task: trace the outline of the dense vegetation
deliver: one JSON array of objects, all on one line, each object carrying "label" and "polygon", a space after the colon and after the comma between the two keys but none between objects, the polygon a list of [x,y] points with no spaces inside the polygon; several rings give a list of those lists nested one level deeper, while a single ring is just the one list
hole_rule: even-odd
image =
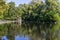
[{"label": "dense vegetation", "polygon": [[[15,7],[15,3],[13,2],[8,3],[6,4],[4,0],[0,0],[0,19],[7,20],[17,20],[17,18],[21,17],[22,19],[22,29],[25,31],[23,31],[25,35],[28,34],[33,37],[38,37],[39,38],[44,36],[45,34],[46,40],[54,40],[58,37],[56,37],[56,32],[60,27],[60,22],[59,24],[60,20],[60,2],[57,1],[59,0],[45,0],[44,2],[40,0],[35,0],[37,1],[33,0],[28,4],[21,4],[17,7]],[[3,29],[2,27],[1,31]],[[9,26],[9,28],[10,28],[10,27]],[[43,34],[44,34],[44,35],[43,36]],[[58,39],[57,38],[57,40],[58,40]]]}]

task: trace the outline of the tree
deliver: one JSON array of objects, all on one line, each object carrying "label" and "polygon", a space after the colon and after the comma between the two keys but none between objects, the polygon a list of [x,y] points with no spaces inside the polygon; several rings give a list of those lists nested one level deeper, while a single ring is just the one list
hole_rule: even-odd
[{"label": "tree", "polygon": [[4,18],[3,17],[4,10],[5,12],[8,8],[8,5],[6,4],[4,0],[0,0],[0,19]]},{"label": "tree", "polygon": [[[46,0],[45,2],[41,2],[41,4],[38,3],[36,2],[33,2],[27,5],[26,4],[23,6],[23,9],[22,9],[23,13],[22,13],[22,20],[24,21],[22,23],[24,24],[22,25],[26,30],[29,30],[27,32],[29,34],[31,32],[31,33],[35,33],[36,34],[36,36],[41,36],[42,33],[41,33],[41,31],[44,31],[46,34],[49,34],[47,35],[49,38],[46,38],[46,40],[54,40],[54,37],[52,37],[53,36],[52,33],[54,34],[60,28],[60,25],[59,25],[60,23],[57,23],[60,22],[59,10],[57,10],[60,6],[57,4],[60,3],[57,0]],[[55,25],[56,23],[57,25]],[[56,26],[58,26],[56,27]],[[35,29],[35,28],[37,28]],[[47,31],[47,30],[49,30]],[[55,30],[53,31],[53,30]],[[25,26],[24,25],[25,25]],[[34,29],[34,30],[33,30]],[[36,32],[36,33],[35,32]],[[48,35],[49,35],[49,36]]]},{"label": "tree", "polygon": [[16,19],[16,15],[17,13],[16,9],[15,4],[14,2],[10,2],[9,4],[8,2],[9,8],[4,14],[4,19],[10,19],[8,20]]},{"label": "tree", "polygon": [[[3,17],[4,10],[5,12],[8,8],[8,5],[6,4],[4,0],[0,0],[0,19],[3,19],[4,15]],[[1,36],[5,33],[3,32],[4,30],[3,31],[4,28],[1,24],[0,26],[0,37]],[[0,38],[0,40],[2,40],[1,37]]]}]

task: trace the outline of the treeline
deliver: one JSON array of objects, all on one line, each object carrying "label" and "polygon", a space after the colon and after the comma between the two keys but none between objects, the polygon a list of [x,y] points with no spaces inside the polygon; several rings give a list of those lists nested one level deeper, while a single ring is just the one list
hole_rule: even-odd
[{"label": "treeline", "polygon": [[[33,0],[28,4],[21,4],[17,7],[15,7],[15,3],[13,2],[7,3],[6,5],[5,1],[1,0],[0,1],[0,11],[1,9],[0,14],[0,19],[6,19],[13,20],[11,19],[15,20],[20,17],[22,18],[22,24],[24,25],[22,25],[24,29],[28,30],[29,31],[24,31],[29,34],[31,33],[33,35],[34,34],[36,36],[41,37],[41,31],[44,31],[46,33],[47,31],[47,36],[49,37],[46,37],[46,40],[54,40],[56,38],[55,33],[60,27],[60,22],[59,24],[60,20],[60,2],[57,0],[45,0],[44,2],[39,0],[35,0],[37,1]],[[34,25],[34,26],[33,27],[33,25]]]},{"label": "treeline", "polygon": [[[23,19],[27,18],[28,19],[29,18],[28,22],[29,20],[33,20],[34,22],[34,19],[38,21],[38,20],[43,21],[52,21],[50,20],[54,21],[59,20],[58,16],[59,17],[60,10],[59,9],[60,6],[59,5],[60,3],[58,1],[54,0],[53,1],[45,0],[45,2],[41,1],[37,2],[39,1],[34,1],[34,0],[30,2],[32,3],[26,4],[21,4],[17,7],[15,7],[15,3],[14,2],[10,2],[6,4],[7,3],[3,0],[0,2],[1,6],[0,4],[0,19],[16,19],[16,18],[24,16]],[[31,17],[31,18],[30,19],[30,17]]]},{"label": "treeline", "polygon": [[21,13],[19,11],[20,8],[19,7],[15,7],[15,3],[13,2],[6,3],[4,0],[1,0],[0,3],[0,11],[1,9],[0,14],[0,19],[2,19],[6,20],[4,19],[11,20],[13,19],[14,20],[18,18],[18,16],[19,18]]}]

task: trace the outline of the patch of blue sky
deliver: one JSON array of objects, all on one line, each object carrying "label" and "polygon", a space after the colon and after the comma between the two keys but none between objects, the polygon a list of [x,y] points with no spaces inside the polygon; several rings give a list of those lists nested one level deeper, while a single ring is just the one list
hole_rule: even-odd
[{"label": "patch of blue sky", "polygon": [[7,3],[12,1],[13,3],[14,1],[17,7],[19,4],[26,4],[30,3],[30,0],[8,0],[6,1]]}]

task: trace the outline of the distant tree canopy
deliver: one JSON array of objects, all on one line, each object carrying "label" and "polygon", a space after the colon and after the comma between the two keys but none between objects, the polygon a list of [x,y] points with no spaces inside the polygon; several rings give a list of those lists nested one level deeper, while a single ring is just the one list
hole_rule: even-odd
[{"label": "distant tree canopy", "polygon": [[4,0],[0,0],[0,18],[1,20],[4,16],[3,17],[4,10],[5,12],[8,8],[8,5],[6,4]]},{"label": "distant tree canopy", "polygon": [[11,20],[15,20],[19,17],[20,17],[22,13],[21,12],[19,7],[16,7],[14,2],[10,2],[8,3],[9,9],[8,10],[4,12],[4,19]]},{"label": "distant tree canopy", "polygon": [[[23,4],[25,5],[20,8],[22,11],[23,11],[22,14],[22,18],[23,22],[29,22],[27,23],[32,22],[34,24],[35,23],[39,23],[48,22],[46,23],[50,22],[49,23],[53,22],[51,23],[58,22],[60,21],[60,17],[59,6],[60,8],[59,4],[58,6],[59,2],[55,0],[45,0],[45,2],[40,1],[42,2],[40,3],[39,3],[35,1],[34,0],[32,4],[32,2],[29,4]],[[21,8],[22,8],[23,9],[21,9]]]},{"label": "distant tree canopy", "polygon": [[16,15],[14,14],[18,14],[16,12],[15,3],[14,2],[10,2],[9,4],[8,2],[9,8],[5,13],[4,11],[4,19],[10,19],[8,20],[15,19]]}]

